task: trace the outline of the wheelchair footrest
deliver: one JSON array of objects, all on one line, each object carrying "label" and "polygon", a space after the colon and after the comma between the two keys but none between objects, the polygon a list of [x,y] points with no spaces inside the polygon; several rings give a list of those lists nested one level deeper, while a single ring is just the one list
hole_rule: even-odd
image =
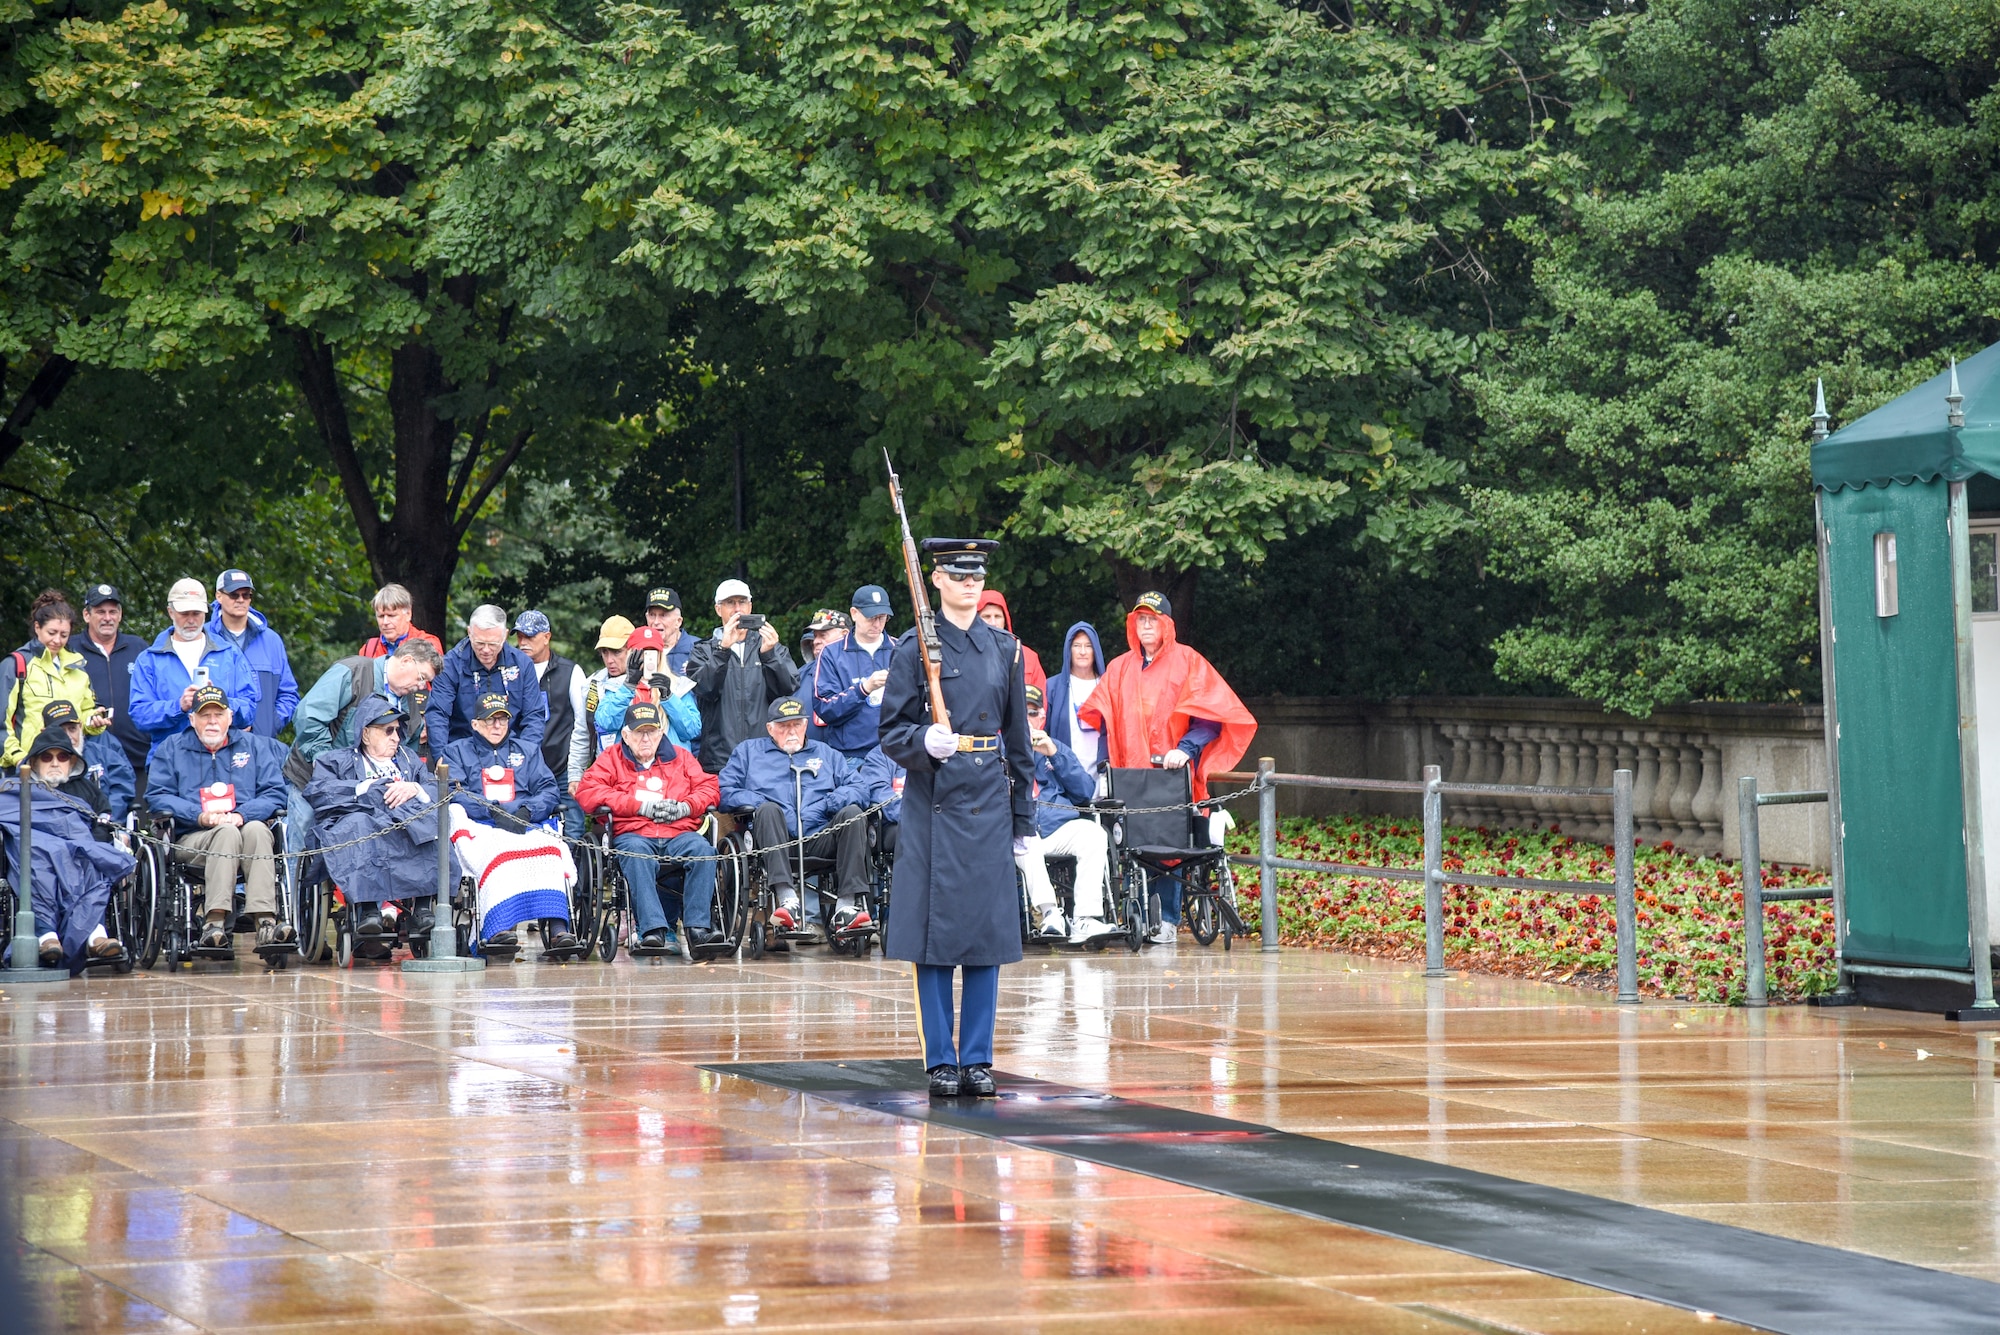
[{"label": "wheelchair footrest", "polygon": [[661,958],[680,958],[681,952],[678,945],[647,945],[636,937],[625,946],[629,954],[638,959]]},{"label": "wheelchair footrest", "polygon": [[545,947],[537,957],[538,961],[562,964],[573,963],[586,957],[589,953],[589,945],[579,942],[573,946],[563,947]]},{"label": "wheelchair footrest", "polygon": [[189,948],[188,955],[194,959],[221,961],[233,961],[237,958],[233,946],[212,947],[196,944]]},{"label": "wheelchair footrest", "polygon": [[524,949],[518,941],[513,943],[499,944],[488,942],[481,943],[480,950],[481,955],[491,962],[504,963],[513,963]]},{"label": "wheelchair footrest", "polygon": [[256,953],[267,961],[299,954],[299,947],[296,941],[260,943],[254,947]]},{"label": "wheelchair footrest", "polygon": [[731,956],[736,952],[738,943],[732,940],[725,939],[702,945],[689,947],[694,961],[701,961]]},{"label": "wheelchair footrest", "polygon": [[[85,970],[110,967],[114,968],[131,963],[130,951],[122,950],[117,956],[101,957],[87,954],[85,960]],[[0,975],[0,981],[4,981],[4,975]]]}]

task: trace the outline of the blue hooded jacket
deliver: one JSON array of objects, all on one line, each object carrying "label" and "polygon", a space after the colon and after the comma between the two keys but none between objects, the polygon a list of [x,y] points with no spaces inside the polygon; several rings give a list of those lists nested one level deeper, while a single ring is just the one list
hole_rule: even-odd
[{"label": "blue hooded jacket", "polygon": [[[190,722],[179,701],[193,678],[171,646],[172,627],[161,633],[134,661],[131,674],[130,709],[133,721],[151,737],[150,764],[166,740],[190,729]],[[249,730],[256,720],[261,696],[256,676],[240,651],[226,641],[205,632],[206,643],[200,665],[208,669],[210,681],[228,696],[236,725]]]},{"label": "blue hooded jacket", "polygon": [[[253,610],[248,613],[248,622],[240,650],[256,678],[259,694],[256,716],[250,728],[259,736],[274,737],[288,725],[299,703],[300,694],[290,666],[284,642],[259,613]],[[211,602],[211,618],[206,627],[212,637],[225,643],[233,643],[222,622],[219,602]]]},{"label": "blue hooded jacket", "polygon": [[899,823],[903,798],[903,791],[907,770],[892,759],[877,745],[861,761],[852,774],[852,780],[862,791],[860,800],[866,805],[883,804],[882,819],[890,823]]},{"label": "blue hooded jacket", "polygon": [[1095,670],[1101,679],[1107,663],[1103,652],[1099,635],[1091,623],[1081,621],[1071,625],[1064,634],[1061,644],[1060,659],[1062,671],[1049,677],[1046,698],[1048,734],[1066,746],[1073,746],[1075,739],[1071,733],[1069,716],[1070,664],[1070,645],[1079,631],[1087,635],[1093,648]]},{"label": "blue hooded jacket", "polygon": [[[558,807],[561,794],[555,778],[538,751],[528,748],[511,732],[497,747],[476,735],[450,743],[435,758],[448,766],[454,792],[452,797],[472,820],[493,824],[492,808],[498,809],[531,825],[547,819]],[[484,770],[494,767],[512,770],[516,796],[512,801],[485,798]]]},{"label": "blue hooded jacket", "polygon": [[432,685],[426,713],[427,736],[434,755],[449,743],[474,736],[470,722],[480,694],[500,691],[508,696],[515,723],[514,734],[527,749],[540,752],[547,725],[548,704],[531,660],[512,644],[503,646],[492,670],[481,667],[468,640],[462,640],[444,656],[443,666]]},{"label": "blue hooded jacket", "polygon": [[147,799],[150,809],[172,816],[177,834],[196,828],[202,813],[201,789],[219,783],[234,786],[234,809],[246,821],[268,821],[286,810],[290,793],[282,774],[282,748],[263,745],[247,729],[231,728],[223,746],[211,753],[191,729],[167,740],[156,749],[148,773]]},{"label": "blue hooded jacket", "polygon": [[738,745],[719,776],[720,804],[724,809],[752,809],[769,800],[784,809],[787,831],[794,836],[815,833],[845,806],[862,801],[861,791],[849,772],[846,758],[822,742],[807,740],[799,752],[787,755],[767,736],[749,738]]}]

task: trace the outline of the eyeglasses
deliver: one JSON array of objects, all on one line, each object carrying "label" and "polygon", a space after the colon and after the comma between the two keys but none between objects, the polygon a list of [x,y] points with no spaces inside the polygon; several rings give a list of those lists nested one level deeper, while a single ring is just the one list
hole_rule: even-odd
[{"label": "eyeglasses", "polygon": [[983,572],[969,574],[947,570],[945,574],[947,579],[960,583],[983,582],[987,575]]},{"label": "eyeglasses", "polygon": [[254,596],[254,589],[240,589],[223,593],[218,596],[225,598],[248,601]]}]

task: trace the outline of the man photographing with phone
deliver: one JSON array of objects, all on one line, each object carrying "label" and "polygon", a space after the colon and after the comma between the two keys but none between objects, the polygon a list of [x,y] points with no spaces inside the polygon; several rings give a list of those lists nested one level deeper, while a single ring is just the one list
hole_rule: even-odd
[{"label": "man photographing with phone", "polygon": [[206,626],[210,610],[207,587],[200,579],[184,578],[172,585],[167,604],[172,623],[132,662],[130,699],[132,722],[151,739],[150,758],[166,740],[188,729],[197,689],[214,685],[225,694],[236,726],[249,730],[256,721],[260,692],[255,675],[240,650],[213,634]]},{"label": "man photographing with phone", "polygon": [[738,744],[761,731],[771,702],[795,693],[800,673],[774,627],[753,611],[750,587],[740,579],[728,579],[717,586],[714,607],[721,624],[711,637],[697,645],[688,659],[687,674],[694,682],[693,695],[702,720],[697,758],[706,772],[720,773]]}]

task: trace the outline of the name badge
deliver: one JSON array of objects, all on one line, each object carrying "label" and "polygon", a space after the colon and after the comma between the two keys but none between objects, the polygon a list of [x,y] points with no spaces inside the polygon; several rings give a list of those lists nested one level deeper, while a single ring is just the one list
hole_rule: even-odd
[{"label": "name badge", "polygon": [[490,802],[511,802],[515,800],[515,782],[513,769],[501,766],[489,766],[482,771],[484,798]]},{"label": "name badge", "polygon": [[236,807],[234,785],[219,781],[201,788],[201,810],[203,814],[224,814],[233,812]]},{"label": "name badge", "polygon": [[636,784],[634,792],[635,801],[641,803],[662,798],[664,791],[664,782],[659,776],[645,776]]}]

